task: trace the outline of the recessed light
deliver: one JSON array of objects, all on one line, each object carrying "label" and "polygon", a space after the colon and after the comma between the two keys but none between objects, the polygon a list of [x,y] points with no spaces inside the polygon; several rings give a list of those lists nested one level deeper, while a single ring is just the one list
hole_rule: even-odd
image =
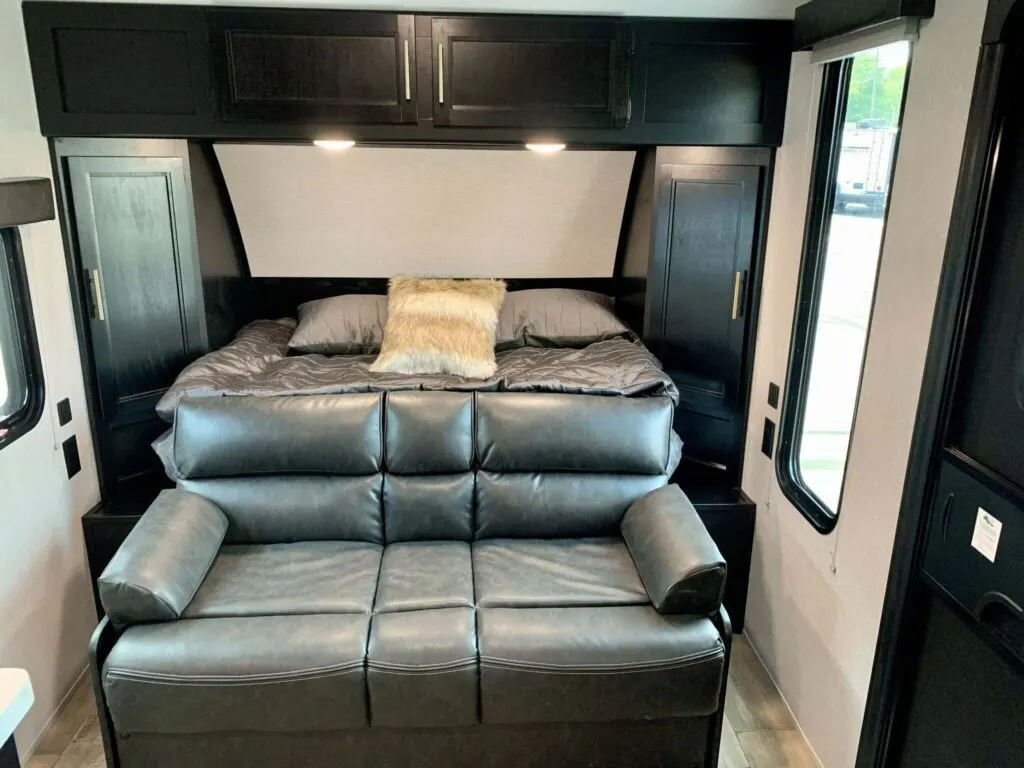
[{"label": "recessed light", "polygon": [[313,141],[314,145],[319,148],[330,151],[339,151],[351,148],[355,145],[355,141],[349,140],[323,139],[318,139]]},{"label": "recessed light", "polygon": [[528,143],[525,145],[528,150],[541,154],[553,154],[564,150],[567,146],[563,143]]}]

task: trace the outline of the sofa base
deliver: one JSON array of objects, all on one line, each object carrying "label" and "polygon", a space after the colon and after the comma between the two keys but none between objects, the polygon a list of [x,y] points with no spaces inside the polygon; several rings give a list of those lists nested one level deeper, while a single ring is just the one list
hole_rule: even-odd
[{"label": "sofa base", "polygon": [[524,768],[568,765],[598,768],[627,768],[669,766],[673,768],[703,768],[711,718],[692,718],[649,722],[618,722],[504,726],[486,725],[449,729],[396,729],[375,727],[325,733],[133,734],[116,737],[120,768],[222,768],[227,765],[251,768],[336,768],[343,765],[347,768]]}]

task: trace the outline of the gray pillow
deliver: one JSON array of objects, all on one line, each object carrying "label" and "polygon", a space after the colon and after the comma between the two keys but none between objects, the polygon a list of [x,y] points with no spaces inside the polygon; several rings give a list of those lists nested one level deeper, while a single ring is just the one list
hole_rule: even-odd
[{"label": "gray pillow", "polygon": [[298,326],[288,342],[289,349],[295,352],[331,355],[344,354],[374,354],[379,350],[383,337],[383,330],[387,315],[387,299],[385,295],[367,294],[347,294],[304,303],[298,307]]},{"label": "gray pillow", "polygon": [[629,335],[630,331],[613,313],[614,299],[594,292],[569,289],[532,289],[511,292],[507,294],[500,314],[495,344],[499,350],[525,346],[560,347],[580,348],[601,340]]}]

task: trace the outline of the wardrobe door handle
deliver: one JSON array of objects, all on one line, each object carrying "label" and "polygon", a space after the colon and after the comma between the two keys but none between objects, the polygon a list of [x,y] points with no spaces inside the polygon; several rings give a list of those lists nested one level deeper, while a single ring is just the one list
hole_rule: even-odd
[{"label": "wardrobe door handle", "polygon": [[438,69],[439,81],[438,90],[439,104],[444,105],[444,44],[440,43],[438,46]]},{"label": "wardrobe door handle", "polygon": [[104,304],[102,288],[99,273],[97,269],[87,269],[87,277],[93,296],[93,318],[101,322],[105,322],[105,317]]},{"label": "wardrobe door handle", "polygon": [[743,271],[736,271],[734,278],[734,285],[732,305],[731,320],[737,320],[740,314],[741,296],[741,290],[743,282]]},{"label": "wardrobe door handle", "polygon": [[403,41],[404,53],[405,96],[405,101],[411,101],[411,88],[410,65],[410,44],[408,39]]}]

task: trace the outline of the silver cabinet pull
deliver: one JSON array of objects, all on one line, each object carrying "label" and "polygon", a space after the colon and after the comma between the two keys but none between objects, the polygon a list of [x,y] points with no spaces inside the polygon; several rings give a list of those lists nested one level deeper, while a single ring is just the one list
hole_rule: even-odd
[{"label": "silver cabinet pull", "polygon": [[410,44],[408,38],[402,42],[404,42],[404,64],[405,86],[405,100],[410,102],[411,98],[410,62]]},{"label": "silver cabinet pull", "polygon": [[439,104],[444,105],[444,44],[442,43],[438,45],[439,63],[438,62],[439,83],[438,92],[439,100]]},{"label": "silver cabinet pull", "polygon": [[740,306],[741,292],[741,288],[743,280],[743,271],[736,271],[734,279],[734,285],[731,320],[735,320],[738,319]]},{"label": "silver cabinet pull", "polygon": [[92,287],[95,305],[96,319],[101,322],[105,321],[104,303],[101,283],[99,273],[97,269],[89,269],[90,279]]}]

